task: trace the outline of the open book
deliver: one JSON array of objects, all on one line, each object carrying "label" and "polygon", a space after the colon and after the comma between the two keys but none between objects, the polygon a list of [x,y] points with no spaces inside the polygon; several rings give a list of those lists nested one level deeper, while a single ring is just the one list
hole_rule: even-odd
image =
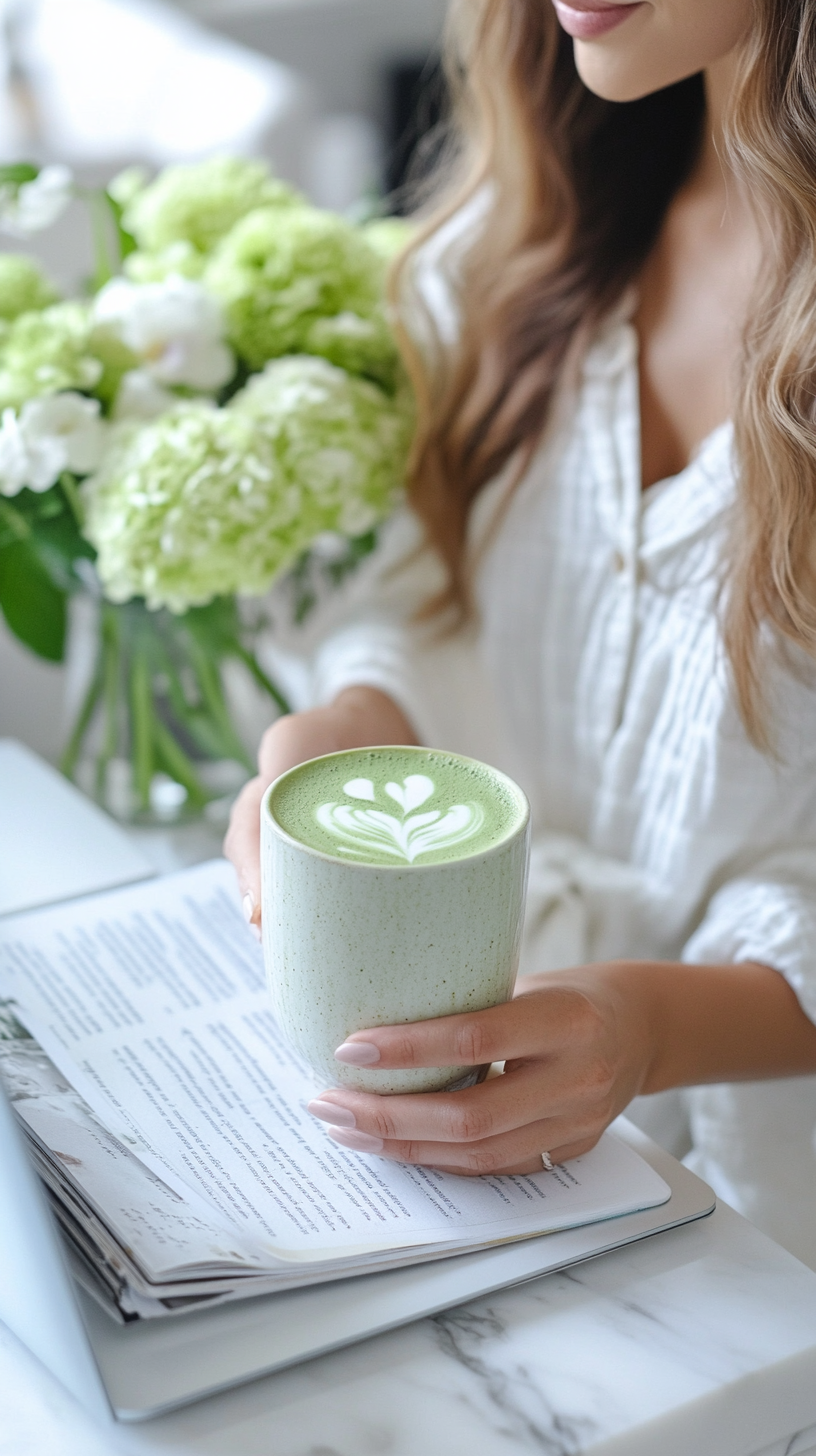
[{"label": "open book", "polygon": [[344,1151],[304,1109],[317,1088],[310,1071],[285,1042],[276,1024],[265,983],[262,954],[243,922],[231,867],[218,860],[177,874],[0,921],[0,995],[7,1008],[0,1029],[0,1072],[70,1242],[80,1277],[121,1318],[150,1317],[189,1307],[447,1256],[657,1206],[670,1198],[670,1187],[633,1150],[608,1133],[590,1154],[534,1176],[463,1178]]}]

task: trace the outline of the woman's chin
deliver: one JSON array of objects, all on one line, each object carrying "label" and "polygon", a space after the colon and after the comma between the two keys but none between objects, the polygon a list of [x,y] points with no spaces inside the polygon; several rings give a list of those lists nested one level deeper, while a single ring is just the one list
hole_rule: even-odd
[{"label": "woman's chin", "polygon": [[685,79],[699,68],[695,66],[685,68],[670,57],[644,57],[631,54],[633,48],[613,45],[611,36],[601,41],[574,40],[574,52],[576,68],[585,86],[600,98],[612,102],[622,103],[638,100]]}]

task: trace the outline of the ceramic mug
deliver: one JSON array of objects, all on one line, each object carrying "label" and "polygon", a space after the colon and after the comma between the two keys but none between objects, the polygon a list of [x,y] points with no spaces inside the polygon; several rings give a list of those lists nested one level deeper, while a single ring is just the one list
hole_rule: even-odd
[{"label": "ceramic mug", "polygon": [[[323,1086],[340,1085],[387,1094],[448,1089],[478,1082],[487,1070],[458,1066],[382,1071],[352,1067],[335,1060],[334,1051],[354,1031],[475,1011],[499,1004],[511,997],[518,967],[529,854],[529,807],[522,791],[505,774],[475,761],[427,749],[383,747],[330,755],[285,773],[269,787],[261,807],[263,946],[268,979],[277,1018],[291,1045],[311,1066]],[[327,803],[316,803],[311,845],[287,830],[277,816],[294,792],[311,788],[333,795]],[[491,842],[490,826],[468,833],[466,810],[478,816],[480,785],[508,809]],[[447,797],[436,810],[427,789],[444,770]],[[386,798],[377,789],[395,763],[409,769],[400,783],[385,782]],[[376,853],[387,862],[365,862],[365,853]]]}]

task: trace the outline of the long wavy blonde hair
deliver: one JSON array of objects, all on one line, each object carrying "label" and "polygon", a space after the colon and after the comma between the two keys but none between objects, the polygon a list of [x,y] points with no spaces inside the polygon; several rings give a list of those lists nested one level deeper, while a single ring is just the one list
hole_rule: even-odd
[{"label": "long wavy blonde hair", "polygon": [[[558,385],[598,323],[636,279],[657,238],[666,210],[699,155],[705,120],[703,79],[698,75],[634,103],[610,104],[589,93],[575,71],[572,48],[547,0],[458,0],[451,14],[447,67],[454,105],[451,145],[430,212],[394,275],[395,302],[412,320],[402,339],[419,400],[419,425],[409,480],[409,496],[448,572],[448,588],[431,606],[470,610],[466,533],[470,509],[479,492],[511,461],[519,474],[542,436]],[[731,161],[760,207],[772,242],[744,338],[734,424],[740,483],[723,593],[723,633],[741,713],[751,739],[762,748],[769,744],[760,660],[760,639],[766,624],[812,655],[816,653],[816,74],[816,0],[755,0],[755,18],[745,45],[727,131]],[[458,326],[455,340],[442,338],[429,314],[417,348],[417,320],[424,301],[414,284],[416,251],[442,236],[445,222],[484,196],[479,222],[455,262]]]}]

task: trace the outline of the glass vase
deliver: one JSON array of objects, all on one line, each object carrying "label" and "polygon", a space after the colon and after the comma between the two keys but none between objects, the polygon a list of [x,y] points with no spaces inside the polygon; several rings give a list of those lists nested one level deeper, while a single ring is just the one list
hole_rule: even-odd
[{"label": "glass vase", "polygon": [[152,611],[139,598],[123,604],[97,601],[90,670],[61,762],[63,772],[117,817],[134,823],[181,823],[203,814],[223,819],[230,800],[255,769],[235,721],[224,679],[228,664],[239,663],[280,714],[290,711],[286,698],[259,663],[234,598],[221,598],[177,616],[165,609]]}]

